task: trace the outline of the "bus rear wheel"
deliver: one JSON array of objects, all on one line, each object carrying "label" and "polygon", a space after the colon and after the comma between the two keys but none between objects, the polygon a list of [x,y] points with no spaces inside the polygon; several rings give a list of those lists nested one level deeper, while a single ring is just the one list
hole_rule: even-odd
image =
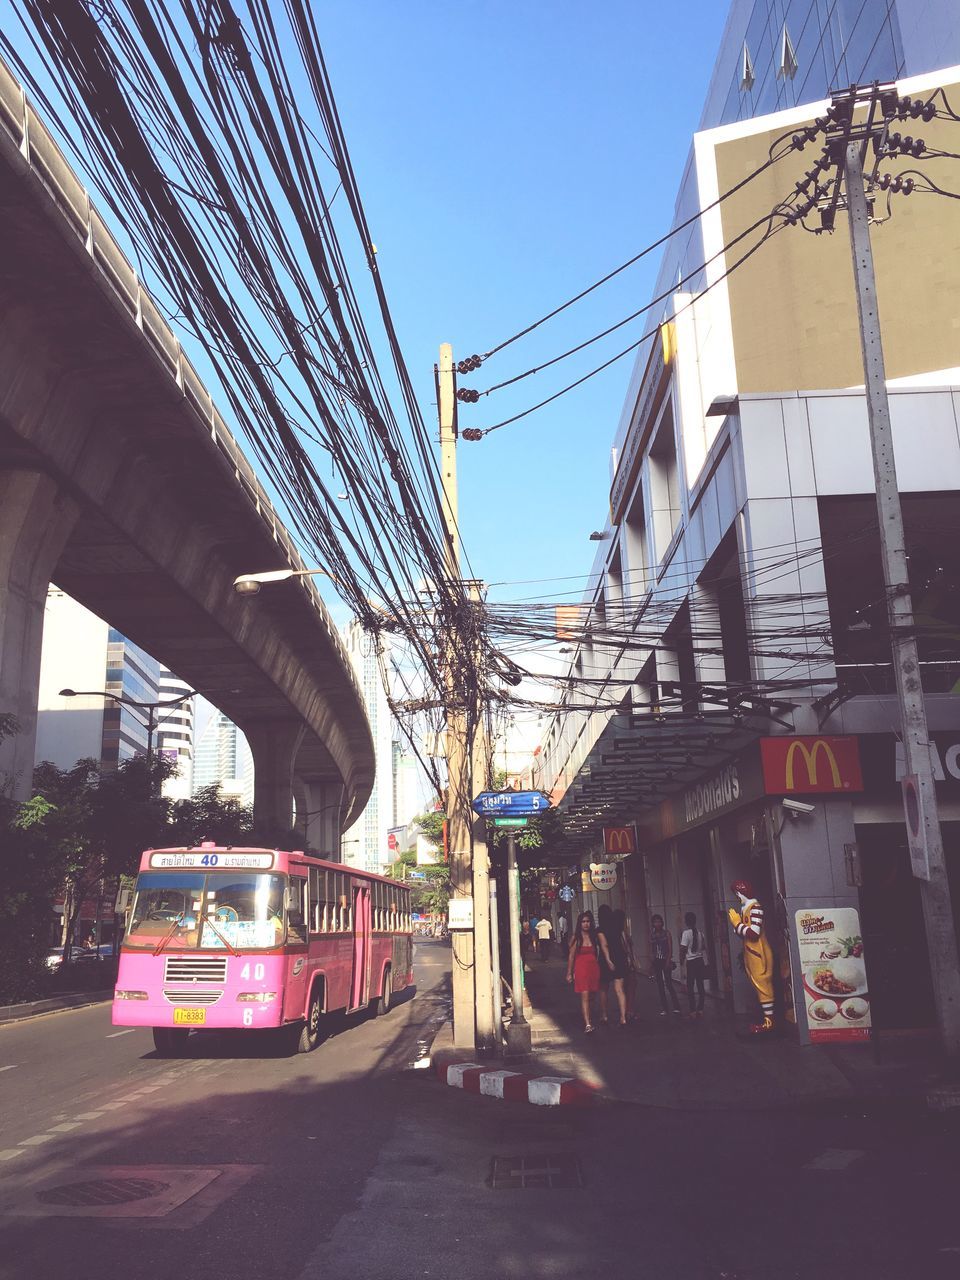
[{"label": "bus rear wheel", "polygon": [[187,1029],[173,1028],[153,1028],[153,1039],[156,1052],[162,1057],[182,1057],[186,1051],[189,1033]]},{"label": "bus rear wheel", "polygon": [[382,991],[377,1003],[376,1016],[382,1016],[389,1012],[392,1004],[392,976],[391,967],[387,966],[384,973]]}]

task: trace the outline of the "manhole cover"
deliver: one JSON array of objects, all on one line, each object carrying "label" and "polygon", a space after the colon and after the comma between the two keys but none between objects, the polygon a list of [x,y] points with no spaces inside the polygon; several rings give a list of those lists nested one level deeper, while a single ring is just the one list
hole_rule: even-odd
[{"label": "manhole cover", "polygon": [[138,1178],[97,1179],[95,1180],[58,1186],[38,1192],[37,1197],[40,1201],[52,1205],[77,1207],[82,1206],[101,1206],[125,1204],[153,1197],[169,1189],[170,1183]]},{"label": "manhole cover", "polygon": [[560,1154],[493,1157],[489,1182],[490,1189],[521,1189],[530,1188],[553,1189],[576,1188],[583,1186],[583,1178],[579,1159],[573,1152]]}]

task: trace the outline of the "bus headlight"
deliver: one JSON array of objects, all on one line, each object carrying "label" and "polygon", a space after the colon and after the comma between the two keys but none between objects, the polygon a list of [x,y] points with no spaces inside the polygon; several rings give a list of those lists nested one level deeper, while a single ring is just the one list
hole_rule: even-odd
[{"label": "bus headlight", "polygon": [[115,989],[115,998],[118,1000],[147,1000],[149,997],[147,991],[131,990],[125,990]]},{"label": "bus headlight", "polygon": [[238,1002],[253,1002],[268,1003],[278,999],[278,992],[241,992],[236,997]]}]

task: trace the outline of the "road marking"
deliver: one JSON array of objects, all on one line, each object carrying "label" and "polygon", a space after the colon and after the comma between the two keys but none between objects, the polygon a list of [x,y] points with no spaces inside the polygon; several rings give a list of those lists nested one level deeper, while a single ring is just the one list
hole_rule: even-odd
[{"label": "road marking", "polygon": [[51,1126],[49,1132],[54,1133],[63,1133],[71,1131],[80,1126],[79,1122],[65,1122]]},{"label": "road marking", "polygon": [[21,1147],[40,1145],[53,1140],[53,1134],[49,1134],[38,1135],[24,1140],[17,1145]]},{"label": "road marking", "polygon": [[122,1100],[114,1102],[102,1104],[100,1108],[100,1113],[104,1112],[111,1111],[123,1108],[126,1104],[126,1100]]},{"label": "road marking", "polygon": [[77,1114],[74,1118],[77,1122],[88,1121],[100,1118],[103,1113],[102,1110],[95,1111]]},{"label": "road marking", "polygon": [[138,1029],[136,1028],[130,1028],[109,1034],[106,1038],[117,1038],[132,1033]]},{"label": "road marking", "polygon": [[862,1157],[866,1153],[861,1150],[827,1149],[803,1166],[805,1170],[824,1171],[839,1171],[847,1168]]},{"label": "road marking", "polygon": [[14,1148],[10,1149],[0,1150],[0,1160],[7,1161],[25,1153],[22,1148]]},{"label": "road marking", "polygon": [[16,1068],[20,1064],[11,1064],[0,1067],[0,1072],[5,1072]]}]

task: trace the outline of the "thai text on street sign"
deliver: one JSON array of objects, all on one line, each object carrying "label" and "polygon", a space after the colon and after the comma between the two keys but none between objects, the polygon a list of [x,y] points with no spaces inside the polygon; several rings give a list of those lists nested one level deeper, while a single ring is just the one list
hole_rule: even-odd
[{"label": "thai text on street sign", "polygon": [[473,801],[473,809],[480,816],[490,818],[501,816],[536,816],[550,808],[550,800],[544,793],[537,791],[482,792]]}]

